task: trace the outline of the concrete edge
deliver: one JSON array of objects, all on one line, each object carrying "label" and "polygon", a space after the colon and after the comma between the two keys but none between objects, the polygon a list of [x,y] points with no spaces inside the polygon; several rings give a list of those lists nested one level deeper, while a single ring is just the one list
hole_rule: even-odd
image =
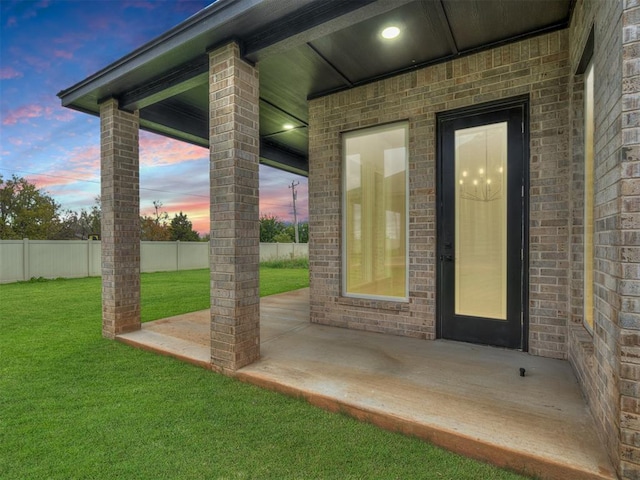
[{"label": "concrete edge", "polygon": [[601,468],[600,472],[596,473],[579,469],[538,456],[517,451],[501,446],[488,443],[460,433],[420,423],[388,413],[371,409],[288,385],[281,384],[274,380],[255,373],[238,372],[233,376],[241,381],[297,398],[301,398],[313,405],[328,411],[345,413],[361,421],[373,424],[381,428],[419,438],[450,451],[522,474],[550,480],[573,480],[577,478],[584,480],[615,480],[616,476],[611,470]]},{"label": "concrete edge", "polygon": [[208,370],[213,370],[211,363],[193,358],[179,353],[166,350],[166,347],[160,348],[128,338],[119,336],[116,336],[115,340],[124,344],[143,350],[170,357],[184,362],[189,363]]}]

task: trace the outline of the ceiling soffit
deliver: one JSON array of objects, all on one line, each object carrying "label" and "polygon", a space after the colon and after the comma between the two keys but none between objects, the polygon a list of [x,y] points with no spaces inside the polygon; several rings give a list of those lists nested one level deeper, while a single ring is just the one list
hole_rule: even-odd
[{"label": "ceiling soffit", "polygon": [[[567,27],[573,0],[379,0],[299,0],[254,1],[244,14],[224,25],[228,32],[245,32],[216,40],[222,44],[232,38],[240,43],[244,59],[260,64],[260,118],[261,162],[303,174],[307,171],[308,127],[307,99],[346,89],[413,69],[440,62],[527,36]],[[115,96],[125,110],[139,110],[143,128],[203,146],[208,146],[208,61],[206,36],[213,40],[221,36],[219,31],[207,34],[207,29],[200,25],[200,32],[192,41],[167,50],[168,67],[162,67],[162,56],[92,90],[88,80],[60,94],[64,105],[97,114],[100,96]],[[380,30],[389,25],[399,26],[401,33],[398,38],[387,42],[380,37]],[[176,52],[181,52],[189,61],[175,62]],[[249,3],[238,0],[223,2],[230,5]]]}]

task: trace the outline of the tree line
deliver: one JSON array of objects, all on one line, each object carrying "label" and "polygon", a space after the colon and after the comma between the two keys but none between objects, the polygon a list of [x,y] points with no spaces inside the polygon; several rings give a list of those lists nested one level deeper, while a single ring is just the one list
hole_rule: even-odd
[{"label": "tree line", "polygon": [[[295,238],[295,228],[293,224],[287,223],[282,221],[276,216],[268,214],[260,215],[260,242],[273,243],[293,243]],[[299,243],[308,243],[309,239],[309,226],[307,222],[298,223]]]},{"label": "tree line", "polygon": [[[29,238],[35,240],[63,240],[99,238],[101,230],[101,210],[100,197],[96,198],[93,206],[79,211],[65,210],[49,195],[24,178],[13,175],[11,179],[5,180],[0,174],[0,240]],[[185,213],[181,212],[170,219],[168,213],[161,209],[162,203],[154,200],[155,214],[140,216],[141,240],[192,241],[202,240]]]},{"label": "tree line", "polygon": [[[78,211],[65,210],[49,195],[24,178],[15,175],[6,180],[0,174],[0,240],[29,238],[35,240],[62,240],[99,238],[101,227],[101,205],[99,196],[95,200],[95,204],[89,208]],[[170,218],[160,201],[153,201],[154,211],[151,215],[140,215],[141,241],[209,241],[209,235],[200,236],[193,226],[186,213],[181,212]],[[260,220],[260,242],[293,243],[295,236],[294,226],[272,215],[261,215]],[[309,236],[308,222],[298,224],[300,243],[307,243]]]}]

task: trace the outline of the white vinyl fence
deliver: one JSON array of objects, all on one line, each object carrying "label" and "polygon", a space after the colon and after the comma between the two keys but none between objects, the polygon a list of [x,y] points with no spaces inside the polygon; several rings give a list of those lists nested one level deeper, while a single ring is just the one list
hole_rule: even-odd
[{"label": "white vinyl fence", "polygon": [[[0,283],[6,283],[27,280],[34,278],[69,278],[101,275],[101,241],[83,240],[55,241],[22,239],[24,240],[0,240]],[[141,272],[170,271],[209,268],[209,242],[162,242],[142,241],[141,246]],[[280,243],[260,243],[260,261],[308,257],[308,244]]]}]

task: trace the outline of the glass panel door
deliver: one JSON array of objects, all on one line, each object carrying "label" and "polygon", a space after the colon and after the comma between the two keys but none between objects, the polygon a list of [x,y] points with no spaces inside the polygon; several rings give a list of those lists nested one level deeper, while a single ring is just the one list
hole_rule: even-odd
[{"label": "glass panel door", "polygon": [[526,348],[525,336],[526,248],[526,169],[528,155],[526,126],[528,103],[526,99],[518,99],[438,115],[438,244],[437,248],[438,260],[437,284],[438,334],[441,338],[514,348]]}]

